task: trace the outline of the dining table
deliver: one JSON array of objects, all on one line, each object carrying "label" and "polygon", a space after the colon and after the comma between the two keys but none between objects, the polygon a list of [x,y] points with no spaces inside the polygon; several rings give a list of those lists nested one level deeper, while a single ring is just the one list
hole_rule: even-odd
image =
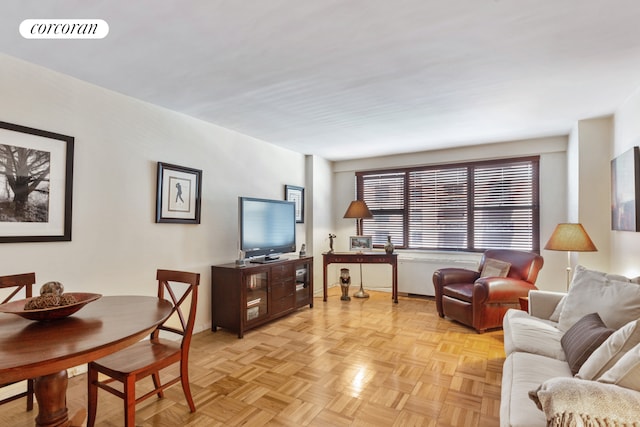
[{"label": "dining table", "polygon": [[169,301],[149,296],[102,296],[68,317],[49,321],[32,321],[14,314],[0,313],[0,385],[34,378],[34,392],[38,405],[38,413],[35,419],[35,425],[41,427],[67,427],[85,415],[71,416],[65,402],[68,379],[67,369],[85,364],[127,347],[141,340],[171,315],[173,306]]}]

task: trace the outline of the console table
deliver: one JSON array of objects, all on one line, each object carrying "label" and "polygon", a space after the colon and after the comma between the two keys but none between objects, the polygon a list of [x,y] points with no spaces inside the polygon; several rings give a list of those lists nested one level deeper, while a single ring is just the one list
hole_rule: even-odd
[{"label": "console table", "polygon": [[354,252],[340,253],[328,252],[323,254],[323,301],[327,302],[327,266],[332,263],[355,264],[366,264],[370,263],[381,264],[390,264],[392,268],[392,298],[394,303],[398,303],[397,278],[397,254],[391,254],[372,252],[374,253],[360,253]]}]

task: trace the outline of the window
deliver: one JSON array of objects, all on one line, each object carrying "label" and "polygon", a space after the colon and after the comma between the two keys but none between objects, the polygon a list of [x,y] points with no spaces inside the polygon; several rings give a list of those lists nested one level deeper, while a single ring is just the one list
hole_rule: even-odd
[{"label": "window", "polygon": [[459,250],[482,251],[489,248],[504,248],[539,252],[539,223],[538,182],[539,156],[517,159],[412,168],[389,171],[368,171],[356,173],[358,198],[364,199],[375,218],[363,220],[363,229],[360,233],[372,236],[374,247],[382,247],[390,234],[394,245],[398,248],[444,250]]}]

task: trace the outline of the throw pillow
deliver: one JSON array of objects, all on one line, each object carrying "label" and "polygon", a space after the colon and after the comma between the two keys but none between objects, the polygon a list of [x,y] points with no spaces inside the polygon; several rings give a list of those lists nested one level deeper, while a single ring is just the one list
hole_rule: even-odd
[{"label": "throw pillow", "polygon": [[640,288],[637,283],[615,280],[610,277],[621,277],[586,269],[582,266],[576,266],[575,274],[559,319],[559,329],[566,331],[576,322],[587,314],[597,312],[608,327],[618,329],[629,322],[640,318]]},{"label": "throw pillow", "polygon": [[620,358],[630,350],[640,343],[640,319],[630,322],[609,336],[609,338],[592,353],[582,366],[576,376],[581,379],[594,380],[598,378],[616,364]]},{"label": "throw pillow", "polygon": [[561,338],[561,345],[565,353],[565,357],[573,375],[575,375],[594,350],[600,346],[615,330],[607,328],[597,313],[592,313],[585,316],[573,325]]},{"label": "throw pillow", "polygon": [[480,277],[506,277],[509,271],[511,265],[510,263],[490,258],[486,258]]},{"label": "throw pillow", "polygon": [[629,350],[624,356],[622,356],[614,366],[603,374],[597,381],[599,382],[619,385],[619,386],[635,390],[640,391],[640,345],[636,345],[633,349]]}]

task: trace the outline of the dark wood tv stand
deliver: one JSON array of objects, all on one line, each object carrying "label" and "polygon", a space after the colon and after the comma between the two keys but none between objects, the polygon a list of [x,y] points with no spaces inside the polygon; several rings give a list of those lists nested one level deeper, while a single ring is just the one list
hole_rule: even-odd
[{"label": "dark wood tv stand", "polygon": [[245,331],[286,315],[308,304],[311,309],[313,305],[313,257],[301,257],[303,258],[283,259],[262,264],[247,263],[243,268],[234,263],[212,266],[212,288],[211,292],[212,322],[212,331],[216,332],[218,326],[237,332],[239,338],[243,337]]}]

